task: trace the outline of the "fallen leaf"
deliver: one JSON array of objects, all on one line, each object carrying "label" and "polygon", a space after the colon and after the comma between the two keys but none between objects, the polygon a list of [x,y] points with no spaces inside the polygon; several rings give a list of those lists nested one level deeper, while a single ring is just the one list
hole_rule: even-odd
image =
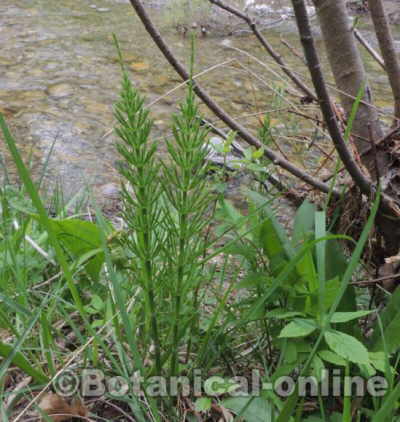
[{"label": "fallen leaf", "polygon": [[[57,394],[53,393],[47,393],[42,399],[39,404],[39,408],[48,415],[53,422],[61,422],[70,420],[74,417],[78,417],[80,416],[85,417],[88,415],[88,411],[80,399],[74,399],[70,405],[63,397],[62,397]],[[44,422],[44,418],[41,419]]]}]

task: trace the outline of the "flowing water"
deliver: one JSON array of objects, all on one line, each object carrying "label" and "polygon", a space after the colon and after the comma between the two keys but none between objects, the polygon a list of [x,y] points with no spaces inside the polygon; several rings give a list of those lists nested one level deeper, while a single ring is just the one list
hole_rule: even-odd
[{"label": "flowing water", "polygon": [[[80,186],[91,185],[101,199],[118,179],[116,164],[118,158],[114,145],[116,139],[112,131],[114,122],[112,108],[118,97],[121,74],[112,37],[113,32],[119,38],[126,66],[134,83],[145,96],[155,122],[154,137],[160,140],[160,149],[163,150],[162,137],[168,135],[169,117],[185,93],[183,88],[167,93],[180,84],[180,79],[161,56],[127,2],[123,0],[28,0],[1,0],[0,9],[0,111],[6,116],[25,158],[30,160],[34,173],[39,174],[46,162],[50,180],[61,179],[66,195],[72,195]],[[190,39],[182,34],[188,29],[199,33],[196,51],[196,72],[206,72],[198,79],[212,94],[215,100],[234,116],[255,131],[259,125],[258,117],[266,111],[278,110],[271,114],[273,124],[278,130],[285,125],[286,137],[281,140],[280,148],[300,164],[306,165],[311,158],[302,154],[305,141],[296,146],[290,138],[290,131],[297,134],[302,125],[283,111],[287,105],[281,94],[287,85],[277,75],[275,66],[243,24],[222,14],[210,14],[203,2],[171,0],[161,8],[161,2],[146,2],[149,11],[177,56],[187,64],[190,51]],[[268,2],[268,8],[256,0],[260,24],[267,28],[265,34],[271,44],[283,54],[291,66],[306,76],[304,65],[294,51],[301,51],[294,30],[290,9],[284,0]],[[387,80],[380,72],[378,65],[367,58],[367,66],[373,77],[372,86],[377,96],[377,104],[389,112],[390,98]],[[0,150],[5,155],[8,169],[13,168],[2,144]],[[266,64],[260,64],[242,51],[248,51]],[[282,45],[281,38],[289,42],[293,51]],[[289,97],[290,101],[301,107],[299,98]],[[203,105],[200,110],[211,117]],[[50,160],[45,161],[51,149]],[[318,129],[308,128],[309,133]]]}]

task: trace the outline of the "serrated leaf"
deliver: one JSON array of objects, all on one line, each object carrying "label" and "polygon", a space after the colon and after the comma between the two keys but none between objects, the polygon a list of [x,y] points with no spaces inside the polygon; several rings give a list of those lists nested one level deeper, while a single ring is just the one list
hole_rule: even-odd
[{"label": "serrated leaf", "polygon": [[325,340],[328,345],[331,349],[333,351],[345,359],[350,361],[354,363],[365,364],[369,363],[369,359],[368,352],[364,345],[358,340],[354,337],[342,332],[334,330],[328,330],[324,335]]},{"label": "serrated leaf", "polygon": [[317,326],[314,320],[306,319],[295,319],[285,326],[281,331],[279,335],[280,338],[285,338],[304,337],[310,334],[316,330]]}]

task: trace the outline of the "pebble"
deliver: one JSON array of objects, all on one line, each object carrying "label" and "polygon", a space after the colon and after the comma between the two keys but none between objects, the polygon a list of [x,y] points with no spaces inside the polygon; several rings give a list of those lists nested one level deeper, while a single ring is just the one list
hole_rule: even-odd
[{"label": "pebble", "polygon": [[118,184],[114,183],[109,183],[102,185],[99,189],[100,194],[109,199],[116,199],[120,197],[120,188]]},{"label": "pebble", "polygon": [[73,94],[74,89],[72,88],[74,87],[67,83],[58,83],[48,87],[47,91],[49,95],[54,97],[56,98],[60,98],[68,96]]}]

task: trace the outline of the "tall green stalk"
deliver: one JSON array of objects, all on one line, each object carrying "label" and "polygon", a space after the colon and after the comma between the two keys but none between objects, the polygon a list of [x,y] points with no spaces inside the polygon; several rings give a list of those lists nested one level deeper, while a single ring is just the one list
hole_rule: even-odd
[{"label": "tall green stalk", "polygon": [[155,354],[156,370],[161,373],[162,366],[160,341],[157,318],[155,280],[157,276],[156,259],[160,239],[156,238],[156,231],[160,218],[160,212],[157,205],[157,201],[160,195],[160,186],[157,165],[155,159],[156,145],[149,142],[149,137],[152,125],[148,111],[144,107],[144,101],[133,87],[125,71],[122,84],[121,99],[116,106],[115,115],[119,123],[116,132],[122,141],[117,147],[125,162],[120,171],[128,183],[128,187],[124,187],[122,193],[124,205],[123,217],[128,227],[127,245],[135,254],[138,259],[138,272],[135,276],[142,288],[144,293],[146,308],[144,326],[144,338],[150,336],[155,348]]},{"label": "tall green stalk", "polygon": [[[167,254],[170,262],[169,275],[171,279],[174,291],[174,308],[172,312],[172,350],[170,371],[171,375],[176,375],[178,371],[178,352],[181,340],[185,337],[188,328],[196,318],[197,308],[196,292],[201,282],[201,254],[204,249],[205,236],[202,231],[209,221],[206,214],[211,198],[206,179],[207,164],[205,159],[207,152],[205,147],[207,131],[201,127],[198,117],[198,110],[195,100],[192,84],[190,82],[185,102],[181,106],[179,115],[174,116],[173,134],[175,139],[166,142],[170,159],[169,163],[163,165],[163,189],[168,199],[169,210],[165,211],[171,216],[167,220],[166,226],[169,233]],[[189,315],[182,311],[184,307],[193,311]]]}]

